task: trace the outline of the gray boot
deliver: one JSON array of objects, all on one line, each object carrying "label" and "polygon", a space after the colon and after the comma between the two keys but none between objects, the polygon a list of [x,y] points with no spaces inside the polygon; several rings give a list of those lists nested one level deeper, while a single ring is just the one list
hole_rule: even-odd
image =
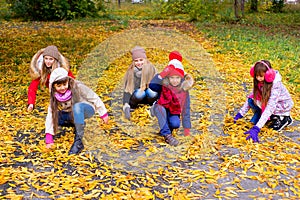
[{"label": "gray boot", "polygon": [[127,103],[125,103],[123,107],[123,111],[126,119],[130,120],[131,115],[130,112],[130,105]]},{"label": "gray boot", "polygon": [[69,155],[74,154],[79,154],[84,148],[84,144],[83,146],[82,140],[84,133],[84,129],[85,125],[83,124],[75,124],[75,128],[74,135],[75,133],[74,140],[74,141],[70,149],[69,154]]},{"label": "gray boot", "polygon": [[154,102],[152,106],[150,108],[150,117],[155,117],[155,110],[156,102]]}]

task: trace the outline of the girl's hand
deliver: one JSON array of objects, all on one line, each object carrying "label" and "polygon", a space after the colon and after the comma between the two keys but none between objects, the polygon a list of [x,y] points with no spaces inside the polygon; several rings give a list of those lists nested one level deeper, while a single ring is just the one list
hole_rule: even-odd
[{"label": "girl's hand", "polygon": [[165,67],[163,71],[159,74],[161,77],[162,78],[164,78],[169,75],[172,70],[176,68],[172,65],[167,65],[169,66]]},{"label": "girl's hand", "polygon": [[235,125],[236,121],[244,117],[239,113],[234,117],[234,123]]},{"label": "girl's hand", "polygon": [[52,135],[48,133],[46,133],[45,138],[46,147],[47,149],[51,148],[54,144],[53,135]]},{"label": "girl's hand", "polygon": [[102,118],[102,119],[105,124],[108,124],[109,119],[108,115]]},{"label": "girl's hand", "polygon": [[254,141],[252,142],[257,142],[257,143],[259,142],[258,133],[260,132],[260,128],[256,127],[258,126],[253,126],[250,130],[244,133],[245,134],[249,134],[246,139],[247,140],[251,139]]},{"label": "girl's hand", "polygon": [[31,112],[33,110],[34,106],[33,104],[29,104],[29,105],[27,109],[28,112]]},{"label": "girl's hand", "polygon": [[46,148],[48,149],[53,148],[51,147],[55,144],[53,143],[48,143],[50,144],[46,144]]},{"label": "girl's hand", "polygon": [[184,128],[184,136],[190,136],[190,129],[188,128]]}]

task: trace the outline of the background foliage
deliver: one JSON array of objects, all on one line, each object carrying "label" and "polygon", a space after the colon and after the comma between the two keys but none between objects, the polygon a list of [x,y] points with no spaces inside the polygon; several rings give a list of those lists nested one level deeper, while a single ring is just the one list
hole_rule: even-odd
[{"label": "background foliage", "polygon": [[[135,10],[119,9],[131,3],[131,0],[122,1],[120,5],[116,4],[117,1],[91,0],[76,1],[62,0],[61,1],[55,0],[26,0],[22,1],[16,0],[0,0],[1,9],[1,13],[0,17],[7,19],[13,18],[17,18],[25,20],[35,20],[37,21],[71,19],[89,17],[112,17],[113,12],[136,12]],[[140,17],[156,19],[173,18],[179,18],[191,21],[216,21],[227,22],[240,20],[240,17],[234,16],[234,1],[232,0],[213,1],[207,0],[171,0],[167,1],[163,0],[152,0],[150,1],[144,1],[143,10],[138,10],[135,16],[133,16],[129,13],[128,17]],[[268,0],[266,1],[260,0],[245,1],[245,10],[246,14],[260,12],[287,13],[299,11],[300,4],[293,5],[285,4],[283,0]],[[237,0],[239,8],[241,4],[241,0]],[[114,7],[111,11],[108,9]]]},{"label": "background foliage", "polygon": [[16,0],[7,0],[8,5],[11,12],[11,16],[16,18],[20,18],[25,20],[44,21],[50,20],[51,21],[67,19],[68,20],[76,18],[81,18],[89,16],[90,17],[95,17],[99,14],[97,14],[100,10],[104,10],[103,1],[101,0],[97,1],[87,0],[71,0],[73,1],[65,0],[22,0],[24,1]]}]

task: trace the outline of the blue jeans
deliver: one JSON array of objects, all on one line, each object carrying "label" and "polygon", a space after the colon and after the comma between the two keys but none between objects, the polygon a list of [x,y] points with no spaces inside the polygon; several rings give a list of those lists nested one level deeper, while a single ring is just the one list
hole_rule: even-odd
[{"label": "blue jeans", "polygon": [[73,120],[73,116],[72,118],[71,112],[69,112],[59,111],[58,114],[58,125],[60,126],[69,127],[73,127],[74,125]]},{"label": "blue jeans", "polygon": [[138,104],[147,104],[152,105],[155,100],[157,99],[158,95],[158,93],[154,91],[149,88],[147,88],[147,89],[143,91],[139,89],[135,90],[132,95],[130,99],[129,105],[133,108],[137,107]]},{"label": "blue jeans", "polygon": [[154,107],[154,113],[158,120],[158,121],[160,128],[160,134],[163,136],[165,136],[172,133],[173,129],[176,129],[180,127],[180,115],[172,115],[169,111],[169,110],[158,104],[155,104]]},{"label": "blue jeans", "polygon": [[248,103],[254,114],[250,121],[251,122],[254,124],[255,124],[259,121],[261,114],[262,111],[261,108],[260,108],[256,105],[255,104],[253,99],[252,98],[248,98]]},{"label": "blue jeans", "polygon": [[73,111],[74,123],[77,124],[84,124],[84,120],[91,117],[95,114],[94,108],[90,105],[86,103],[80,102],[79,103],[75,103],[73,106]]}]

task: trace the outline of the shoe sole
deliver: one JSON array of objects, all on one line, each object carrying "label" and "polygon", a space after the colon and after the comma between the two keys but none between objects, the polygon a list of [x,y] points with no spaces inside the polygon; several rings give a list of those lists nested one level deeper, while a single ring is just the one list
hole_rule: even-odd
[{"label": "shoe sole", "polygon": [[288,125],[288,121],[280,128],[281,129],[275,130],[279,132],[280,131]]},{"label": "shoe sole", "polygon": [[290,117],[291,120],[290,123],[288,122],[287,126],[291,126],[289,125],[293,124],[294,120]]}]

